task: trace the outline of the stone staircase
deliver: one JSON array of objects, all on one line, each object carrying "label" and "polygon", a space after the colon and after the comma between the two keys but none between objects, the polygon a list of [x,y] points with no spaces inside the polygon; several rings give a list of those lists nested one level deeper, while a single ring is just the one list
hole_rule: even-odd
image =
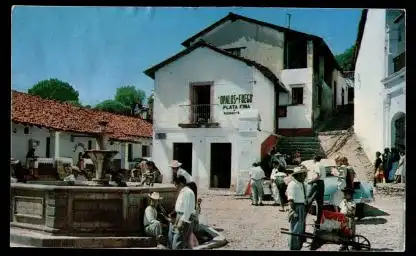
[{"label": "stone staircase", "polygon": [[313,158],[315,154],[319,154],[324,157],[325,157],[324,151],[320,144],[319,138],[314,136],[315,137],[282,137],[277,144],[277,149],[279,153],[286,154],[292,156],[295,151],[297,150],[300,152],[302,161],[308,160]]}]

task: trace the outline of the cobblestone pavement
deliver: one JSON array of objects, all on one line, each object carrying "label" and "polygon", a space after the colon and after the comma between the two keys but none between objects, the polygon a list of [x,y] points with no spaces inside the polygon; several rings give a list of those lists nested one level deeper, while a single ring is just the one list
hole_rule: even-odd
[{"label": "cobblestone pavement", "polygon": [[[288,228],[287,214],[278,211],[279,208],[271,205],[272,202],[267,201],[264,206],[254,207],[249,199],[238,198],[230,191],[200,191],[199,196],[203,198],[201,217],[207,224],[215,228],[223,233],[229,243],[225,246],[218,249],[241,250],[288,250],[288,236],[280,233],[280,228]],[[388,213],[390,216],[374,217],[369,217],[362,220],[357,224],[357,229],[356,233],[365,236],[370,240],[373,251],[400,251],[404,250],[404,219],[405,199],[402,197],[393,197],[376,194],[376,201],[371,205]],[[321,246],[320,251],[333,251],[338,250],[339,245],[328,245]],[[314,216],[308,215],[307,224],[313,224]],[[311,231],[312,226],[308,226],[307,231]],[[301,250],[308,250],[307,247]]]}]

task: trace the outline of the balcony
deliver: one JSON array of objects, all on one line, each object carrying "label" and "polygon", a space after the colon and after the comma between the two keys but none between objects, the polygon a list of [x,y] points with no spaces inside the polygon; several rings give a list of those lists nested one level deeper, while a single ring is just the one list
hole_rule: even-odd
[{"label": "balcony", "polygon": [[404,52],[394,58],[393,59],[393,73],[400,71],[400,70],[406,66],[406,53],[404,50]]},{"label": "balcony", "polygon": [[219,127],[219,122],[216,121],[215,116],[216,111],[219,105],[216,104],[193,104],[189,105],[179,105],[179,121],[178,126],[182,128],[215,128]]}]

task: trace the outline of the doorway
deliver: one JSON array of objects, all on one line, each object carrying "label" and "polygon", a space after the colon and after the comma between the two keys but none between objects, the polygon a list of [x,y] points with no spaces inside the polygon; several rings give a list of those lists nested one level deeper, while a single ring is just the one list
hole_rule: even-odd
[{"label": "doorway", "polygon": [[341,97],[341,105],[344,106],[345,102],[344,101],[344,97],[345,91],[344,93],[344,88],[342,88]]},{"label": "doorway", "polygon": [[337,107],[337,83],[335,80],[333,83],[334,90],[333,97],[333,109],[336,109]]},{"label": "doorway", "polygon": [[191,84],[191,93],[190,97],[191,101],[191,123],[208,123],[211,117],[211,84]]},{"label": "doorway", "polygon": [[182,165],[181,167],[191,175],[192,175],[192,143],[173,143],[173,160],[176,160],[183,164]]},{"label": "doorway", "polygon": [[210,188],[230,188],[231,180],[231,174],[232,152],[232,143],[211,143],[210,176]]},{"label": "doorway", "polygon": [[406,144],[406,137],[405,130],[406,132],[405,123],[405,113],[401,112],[397,113],[396,113],[392,119],[392,140],[391,147],[395,147],[400,149],[405,148]]}]

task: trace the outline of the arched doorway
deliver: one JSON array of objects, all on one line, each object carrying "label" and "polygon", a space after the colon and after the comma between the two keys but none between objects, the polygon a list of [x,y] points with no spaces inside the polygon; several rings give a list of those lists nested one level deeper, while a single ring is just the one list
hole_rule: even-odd
[{"label": "arched doorway", "polygon": [[406,138],[405,117],[405,113],[401,112],[397,112],[393,117],[391,123],[391,147],[399,148],[407,146],[406,145]]}]

